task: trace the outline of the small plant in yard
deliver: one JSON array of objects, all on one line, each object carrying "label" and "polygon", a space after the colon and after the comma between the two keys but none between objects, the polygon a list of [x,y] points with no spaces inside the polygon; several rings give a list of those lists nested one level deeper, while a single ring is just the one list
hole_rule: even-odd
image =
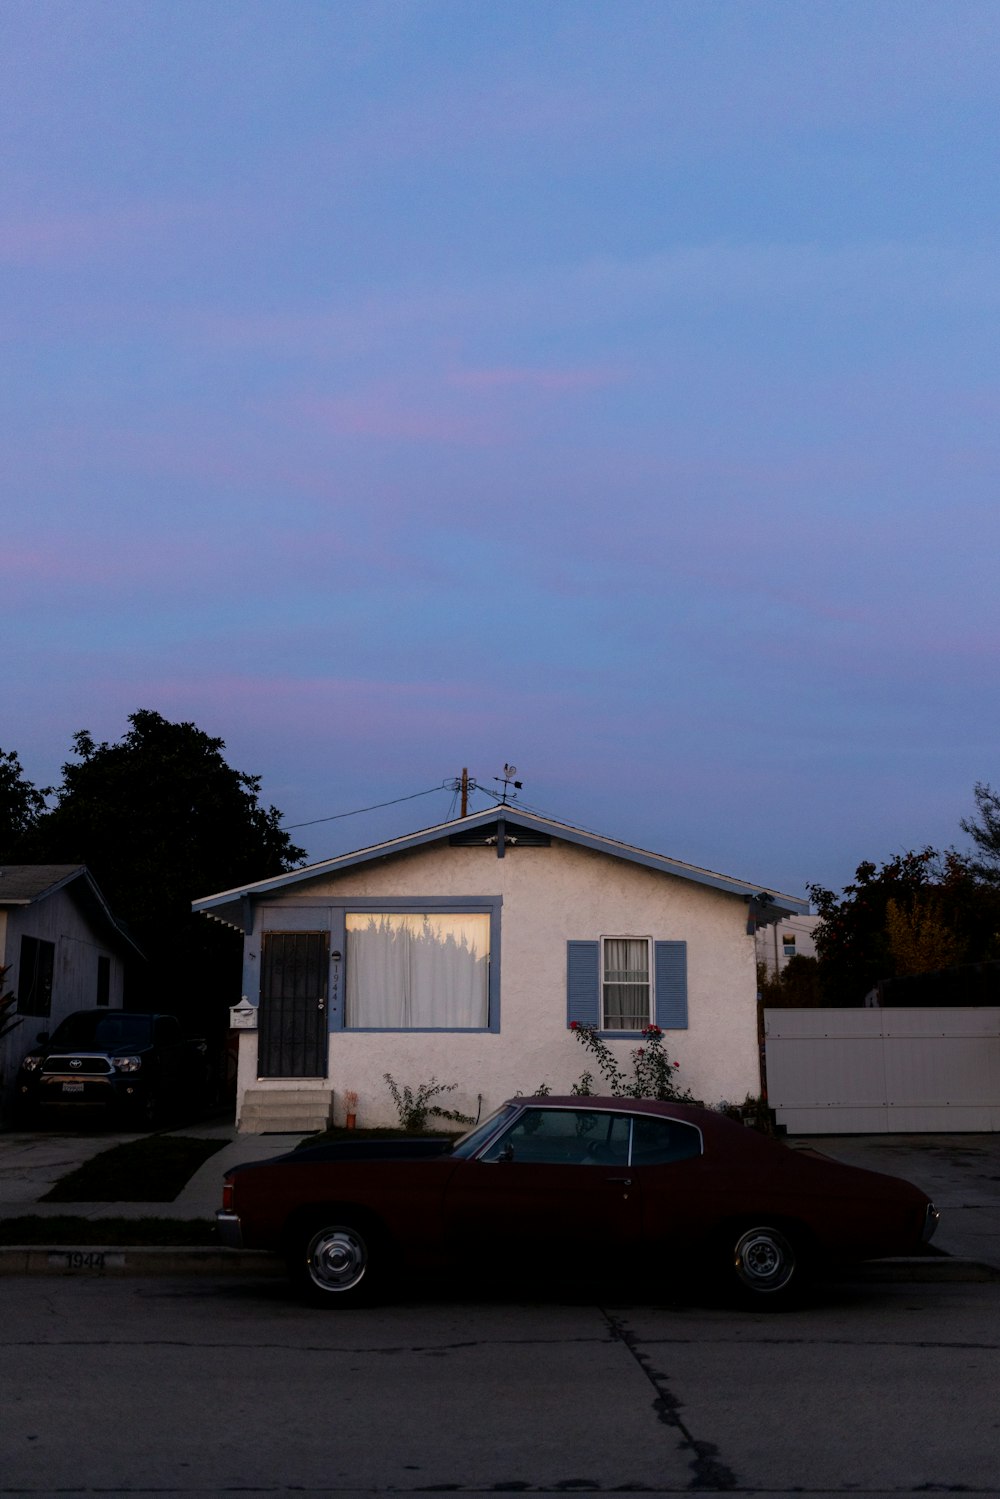
[{"label": "small plant in yard", "polygon": [[401,1127],[408,1132],[417,1132],[425,1127],[428,1116],[446,1119],[459,1123],[470,1124],[474,1122],[471,1117],[454,1110],[448,1110],[432,1103],[433,1099],[444,1093],[455,1091],[457,1084],[440,1084],[434,1076],[426,1083],[420,1083],[415,1090],[408,1085],[400,1087],[390,1073],[386,1072],[384,1078],[390,1090],[399,1118]]},{"label": "small plant in yard", "polygon": [[[632,1071],[630,1075],[622,1068],[595,1026],[573,1021],[569,1026],[576,1038],[593,1056],[599,1071],[606,1081],[612,1096],[692,1101],[690,1090],[680,1088],[676,1074],[680,1064],[670,1059],[665,1047],[662,1029],[654,1024],[646,1027],[641,1031],[642,1044],[632,1050],[630,1056]],[[590,1096],[594,1090],[594,1076],[586,1071],[571,1091],[579,1096]]]}]

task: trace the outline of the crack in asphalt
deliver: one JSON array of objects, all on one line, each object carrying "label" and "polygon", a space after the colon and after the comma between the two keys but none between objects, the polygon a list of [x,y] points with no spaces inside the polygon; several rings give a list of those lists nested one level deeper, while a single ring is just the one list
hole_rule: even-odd
[{"label": "crack in asphalt", "polygon": [[682,1404],[668,1387],[668,1375],[653,1368],[647,1355],[640,1350],[637,1339],[620,1320],[607,1311],[602,1309],[611,1331],[632,1357],[655,1392],[653,1407],[660,1422],[678,1431],[683,1439],[683,1444],[695,1454],[690,1465],[693,1475],[690,1490],[713,1490],[732,1491],[738,1487],[738,1481],[734,1473],[720,1460],[718,1449],[714,1444],[698,1440],[681,1416]]}]

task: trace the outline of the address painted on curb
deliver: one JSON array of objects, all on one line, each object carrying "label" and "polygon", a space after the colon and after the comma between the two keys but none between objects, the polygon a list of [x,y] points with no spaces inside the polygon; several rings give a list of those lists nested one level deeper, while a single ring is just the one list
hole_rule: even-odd
[{"label": "address painted on curb", "polygon": [[48,1267],[74,1272],[99,1272],[109,1269],[123,1269],[125,1264],[125,1254],[120,1252],[70,1250],[68,1251],[50,1251],[48,1257]]}]

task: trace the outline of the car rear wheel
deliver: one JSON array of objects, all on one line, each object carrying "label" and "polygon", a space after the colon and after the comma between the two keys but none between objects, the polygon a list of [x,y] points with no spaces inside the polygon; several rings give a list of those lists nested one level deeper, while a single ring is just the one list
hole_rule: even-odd
[{"label": "car rear wheel", "polygon": [[368,1303],[373,1299],[381,1279],[383,1256],[380,1238],[369,1227],[347,1215],[336,1215],[312,1224],[300,1235],[289,1259],[289,1268],[292,1281],[299,1293],[314,1305],[344,1308]]},{"label": "car rear wheel", "polygon": [[760,1306],[775,1306],[788,1303],[799,1290],[805,1277],[802,1252],[788,1232],[773,1225],[759,1224],[735,1230],[730,1239],[729,1272],[730,1284],[743,1302]]}]

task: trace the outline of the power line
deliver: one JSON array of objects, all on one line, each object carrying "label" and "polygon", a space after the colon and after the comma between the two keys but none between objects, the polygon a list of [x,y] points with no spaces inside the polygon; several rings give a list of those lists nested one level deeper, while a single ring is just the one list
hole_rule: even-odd
[{"label": "power line", "polygon": [[[289,831],[351,817],[423,797],[444,790],[458,791],[462,781],[446,780],[440,784],[422,791],[346,812],[291,824],[281,824],[284,830]],[[470,794],[479,793],[501,806],[506,806],[512,810],[521,804],[526,811],[534,811],[539,815],[549,815],[525,803],[506,803],[503,799],[506,793],[506,783],[503,793],[489,789],[470,777],[467,785]],[[449,821],[454,813],[457,796],[452,797],[448,815]],[[500,777],[494,777],[501,782],[505,780]],[[512,780],[509,784],[520,785]]]},{"label": "power line", "polygon": [[448,788],[442,783],[426,790],[347,812],[293,824],[283,824],[284,829],[289,830],[315,825],[333,820],[338,820],[422,797]]}]

